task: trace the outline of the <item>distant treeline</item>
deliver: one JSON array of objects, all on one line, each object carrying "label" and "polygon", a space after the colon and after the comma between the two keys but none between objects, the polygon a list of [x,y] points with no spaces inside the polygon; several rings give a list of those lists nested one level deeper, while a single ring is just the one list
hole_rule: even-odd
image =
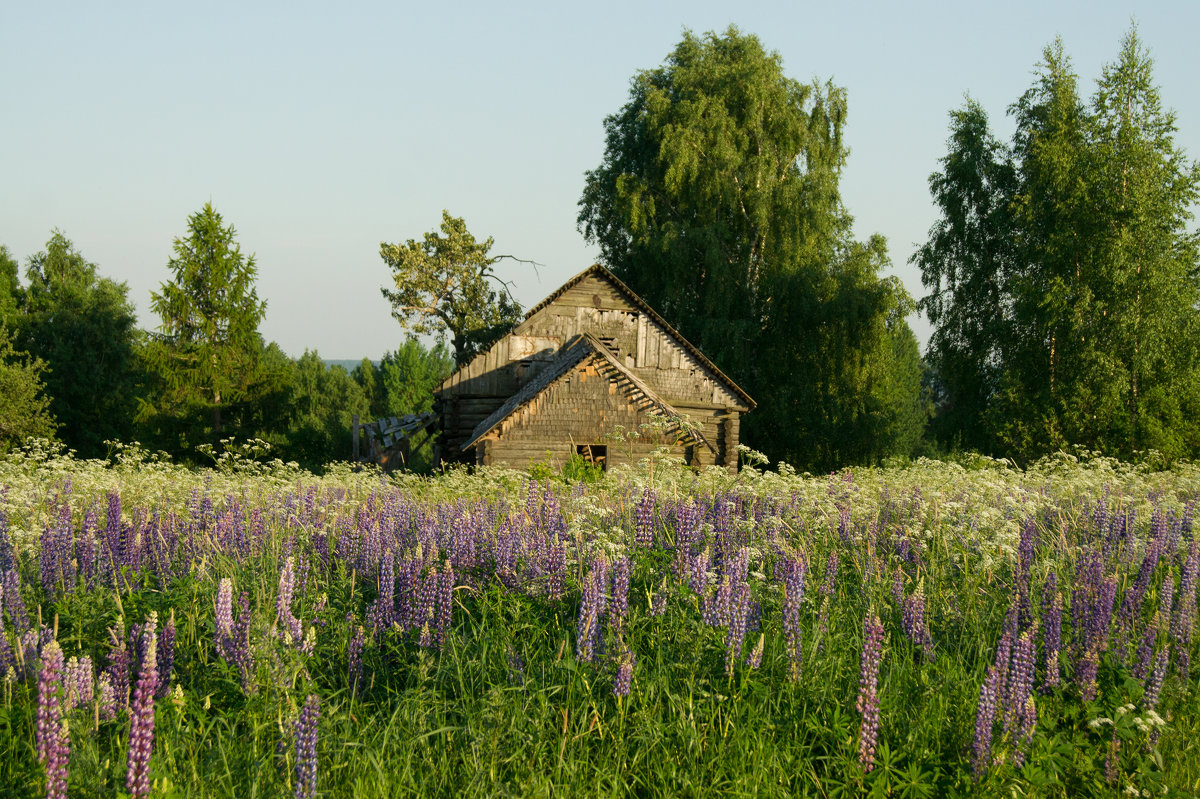
[{"label": "distant treeline", "polygon": [[[723,34],[686,35],[661,67],[636,73],[627,104],[606,119],[603,162],[585,174],[577,225],[611,269],[759,402],[742,428],[742,440],[771,459],[812,471],[962,449],[1024,461],[1072,445],[1130,459],[1155,451],[1168,460],[1200,455],[1200,238],[1191,225],[1200,190],[1200,169],[1175,143],[1175,117],[1159,99],[1148,52],[1131,29],[1086,102],[1060,42],[1047,48],[1029,89],[1008,108],[1017,128],[1007,143],[991,135],[985,110],[972,100],[951,113],[948,151],[928,183],[940,217],[913,258],[929,293],[917,302],[886,269],[891,262],[882,236],[858,240],[838,186],[846,162],[847,92],[831,82],[802,84],[785,76],[780,57],[732,27]],[[105,455],[107,439],[134,440],[191,461],[223,439],[263,438],[283,457],[314,468],[349,453],[350,420],[429,410],[437,382],[516,324],[521,310],[493,270],[492,239],[476,240],[462,220],[444,212],[439,232],[379,248],[395,287],[383,290],[404,330],[450,342],[428,349],[412,337],[376,365],[366,359],[352,370],[327,366],[314,351],[293,361],[257,332],[266,306],[255,294],[255,266],[210,203],[190,218],[151,307],[161,320],[153,332],[137,330],[126,286],[106,278],[58,231],[26,264],[23,282],[15,260],[0,247],[0,448],[32,435],[56,436],[84,457]],[[924,359],[905,317],[916,307],[935,327]]]},{"label": "distant treeline", "polygon": [[265,306],[254,293],[254,257],[242,257],[229,227],[209,204],[189,220],[189,235],[176,240],[170,279],[152,299],[163,324],[154,333],[138,329],[127,286],[104,276],[61,232],[54,231],[44,250],[27,258],[22,282],[16,260],[0,245],[0,452],[32,435],[57,439],[84,458],[104,457],[111,451],[106,441],[138,441],[145,447],[188,462],[205,463],[200,445],[212,445],[219,454],[221,439],[262,439],[272,444],[272,454],[315,470],[331,460],[347,460],[351,453],[351,419],[399,415],[432,409],[432,390],[452,369],[453,359],[442,343],[429,348],[411,337],[376,363],[366,358],[350,371],[339,365],[327,366],[315,350],[291,359],[275,344],[264,342],[256,328]]}]

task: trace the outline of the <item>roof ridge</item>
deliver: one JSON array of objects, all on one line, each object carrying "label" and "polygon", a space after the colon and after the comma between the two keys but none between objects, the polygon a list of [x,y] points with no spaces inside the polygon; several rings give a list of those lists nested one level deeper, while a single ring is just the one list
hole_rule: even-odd
[{"label": "roof ridge", "polygon": [[590,274],[597,274],[609,281],[635,305],[682,345],[704,368],[708,369],[736,395],[745,401],[750,411],[758,405],[740,386],[723,372],[700,350],[671,325],[652,307],[610,270],[598,263],[594,263],[568,280],[539,303],[526,312],[522,322],[528,321],[531,317],[549,305],[555,300]]}]

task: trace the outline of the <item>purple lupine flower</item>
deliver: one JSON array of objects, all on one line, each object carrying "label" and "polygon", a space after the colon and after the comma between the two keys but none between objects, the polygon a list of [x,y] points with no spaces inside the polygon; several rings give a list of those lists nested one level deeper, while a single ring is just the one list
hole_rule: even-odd
[{"label": "purple lupine flower", "polygon": [[19,676],[23,679],[35,679],[42,649],[54,639],[54,633],[51,628],[41,625],[40,630],[31,628],[22,635],[18,643],[23,665],[22,672]]},{"label": "purple lupine flower", "polygon": [[317,743],[318,721],[320,714],[320,701],[317,694],[309,694],[297,720],[294,724],[295,752],[296,756],[295,767],[295,789],[294,796],[298,799],[312,799],[316,794],[317,770]]},{"label": "purple lupine flower", "polygon": [[1104,779],[1107,784],[1115,787],[1119,776],[1119,755],[1121,743],[1116,729],[1114,728],[1107,752],[1104,764]]},{"label": "purple lupine flower", "polygon": [[837,551],[831,551],[827,560],[825,574],[821,585],[818,590],[818,594],[823,600],[819,611],[817,636],[821,641],[823,646],[825,637],[828,632],[828,612],[836,585],[836,578],[839,562]]},{"label": "purple lupine flower", "polygon": [[1171,648],[1169,644],[1162,647],[1155,658],[1154,665],[1147,683],[1143,699],[1145,710],[1152,710],[1156,708],[1161,695],[1161,691],[1169,665]]},{"label": "purple lupine flower", "polygon": [[1035,700],[1031,693],[1026,699],[1018,716],[1013,743],[1013,761],[1018,769],[1023,765],[1027,749],[1031,744],[1037,721],[1037,712]]},{"label": "purple lupine flower", "polygon": [[802,630],[800,618],[800,611],[806,573],[806,563],[802,555],[794,559],[785,559],[781,564],[784,596],[782,610],[785,644],[789,658],[789,676],[792,681],[797,681],[800,677],[802,661]]},{"label": "purple lupine flower", "polygon": [[735,665],[742,652],[750,614],[751,598],[749,587],[746,583],[742,582],[732,591],[728,604],[726,642],[726,662],[725,667],[727,676],[731,676]]},{"label": "purple lupine flower", "polygon": [[3,583],[0,583],[0,674],[7,674],[10,668],[15,669],[17,665],[15,656],[9,643],[5,630],[4,611],[4,588]]},{"label": "purple lupine flower", "polygon": [[93,662],[89,656],[84,655],[79,657],[72,657],[65,667],[64,680],[65,709],[70,709],[91,703],[94,697],[94,679]]},{"label": "purple lupine flower", "polygon": [[1004,704],[1003,728],[1006,734],[1016,727],[1018,718],[1033,690],[1036,655],[1036,648],[1033,630],[1027,630],[1021,634],[1012,650],[1011,666],[1002,699]]},{"label": "purple lupine flower", "polygon": [[112,685],[111,676],[108,672],[102,672],[97,681],[97,697],[99,718],[104,721],[110,721],[116,718],[118,711],[116,692]]},{"label": "purple lupine flower", "polygon": [[628,614],[628,599],[630,576],[630,562],[628,557],[621,557],[614,562],[612,571],[611,598],[609,609],[609,617],[611,626],[619,634],[622,629]]},{"label": "purple lupine flower", "polygon": [[756,644],[750,651],[747,656],[746,663],[749,668],[757,670],[761,665],[765,642],[765,634],[760,634]]},{"label": "purple lupine flower", "polygon": [[725,627],[729,626],[734,587],[729,576],[725,575],[722,579],[720,586],[711,594],[704,597],[702,601],[702,619],[705,624],[715,627]]},{"label": "purple lupine flower", "polygon": [[159,633],[157,651],[157,667],[158,683],[155,695],[158,699],[166,696],[169,689],[169,685],[173,672],[175,657],[176,627],[173,609],[169,620]]},{"label": "purple lupine flower", "polygon": [[619,658],[618,667],[614,678],[613,693],[619,698],[627,696],[630,694],[633,670],[636,662],[631,649],[625,648]]},{"label": "purple lupine flower", "polygon": [[[0,575],[4,574],[10,569],[14,567],[15,562],[13,549],[8,532],[9,527],[7,515],[0,509]],[[0,499],[4,495],[0,493]],[[2,605],[0,605],[0,610],[2,610]]]},{"label": "purple lupine flower", "polygon": [[133,799],[141,799],[149,795],[149,763],[153,747],[155,718],[154,697],[158,686],[156,630],[158,617],[152,612],[147,622],[143,627],[139,649],[142,653],[140,673],[134,689],[130,707],[130,725],[126,787]]},{"label": "purple lupine flower", "polygon": [[230,662],[238,668],[242,676],[244,689],[248,692],[252,691],[252,679],[255,668],[255,663],[252,649],[250,645],[250,633],[251,613],[248,593],[242,592],[239,598],[239,611],[233,632],[233,641]]},{"label": "purple lupine flower", "polygon": [[415,607],[413,613],[413,622],[415,627],[428,629],[435,616],[438,581],[436,569],[431,569],[428,573],[419,578],[415,599]]},{"label": "purple lupine flower", "polygon": [[1096,602],[1103,576],[1103,564],[1100,553],[1091,549],[1085,549],[1076,562],[1071,606],[1074,636],[1073,645],[1075,655],[1080,655],[1088,646],[1087,634],[1088,622]]},{"label": "purple lupine flower", "polygon": [[86,512],[78,543],[78,550],[79,572],[86,585],[92,587],[97,569],[96,565],[97,555],[96,528],[96,512],[93,507]]},{"label": "purple lupine flower", "polygon": [[708,573],[710,565],[710,553],[707,548],[698,553],[692,561],[688,579],[689,588],[698,595],[703,595],[707,590],[709,578]]},{"label": "purple lupine flower", "polygon": [[300,619],[293,615],[291,607],[295,586],[295,575],[294,558],[288,556],[280,576],[276,606],[277,618],[284,626],[284,633],[285,643],[298,646],[302,643],[303,639]]},{"label": "purple lupine flower", "polygon": [[377,636],[389,628],[396,621],[395,602],[395,587],[394,560],[392,552],[388,550],[385,554],[380,567],[378,595],[368,612],[368,622]]},{"label": "purple lupine flower", "polygon": [[878,738],[880,718],[880,709],[878,693],[879,672],[882,659],[883,627],[877,615],[871,612],[864,618],[863,629],[863,646],[860,664],[860,687],[856,707],[862,718],[859,745],[859,761],[865,771],[871,771],[874,766],[874,759]]},{"label": "purple lupine flower", "polygon": [[362,651],[364,643],[364,628],[359,624],[354,635],[350,640],[348,646],[348,678],[352,695],[356,692],[358,684],[362,681],[363,674],[362,657]]},{"label": "purple lupine flower", "polygon": [[651,597],[649,610],[650,616],[661,616],[665,614],[667,609],[667,605],[668,593],[665,579],[660,586]]},{"label": "purple lupine flower", "polygon": [[999,667],[995,665],[989,667],[984,682],[981,686],[978,704],[973,745],[973,758],[972,769],[975,777],[978,781],[991,765],[991,754],[993,727],[1003,676]]},{"label": "purple lupine flower", "polygon": [[577,627],[577,657],[584,662],[593,662],[600,653],[602,648],[601,628],[606,611],[605,588],[608,584],[608,572],[607,563],[601,555],[593,559],[592,570],[584,580]]},{"label": "purple lupine flower", "polygon": [[653,519],[656,498],[654,492],[647,487],[635,508],[635,532],[634,543],[636,547],[652,547],[654,542]]},{"label": "purple lupine flower", "polygon": [[397,616],[397,621],[402,631],[406,632],[415,626],[420,626],[415,617],[417,598],[420,586],[419,567],[415,559],[409,558],[400,562],[396,576]]},{"label": "purple lupine flower", "polygon": [[1030,587],[1031,569],[1035,553],[1035,546],[1037,535],[1037,528],[1034,520],[1030,517],[1023,526],[1020,535],[1017,555],[1016,580],[1018,611],[1018,622],[1021,627],[1028,627],[1032,620],[1031,593]]},{"label": "purple lupine flower", "polygon": [[67,780],[69,757],[69,735],[67,727],[62,717],[64,693],[63,678],[63,653],[57,641],[52,641],[43,648],[41,667],[38,682],[38,698],[36,735],[38,757],[46,771],[46,796],[53,799],[66,799]]},{"label": "purple lupine flower", "polygon": [[40,536],[39,557],[40,574],[42,588],[47,597],[54,599],[58,573],[58,559],[59,553],[57,544],[58,534],[53,525],[47,524],[42,531]]},{"label": "purple lupine flower", "polygon": [[898,605],[902,603],[904,599],[904,594],[903,581],[904,573],[902,568],[898,568],[893,572],[892,587],[892,592],[894,600]]},{"label": "purple lupine flower", "polygon": [[28,614],[20,592],[20,577],[14,563],[13,567],[4,572],[2,576],[3,595],[5,604],[4,608],[8,613],[13,625],[13,631],[15,635],[20,636],[29,628],[30,624]]},{"label": "purple lupine flower", "polygon": [[109,628],[110,648],[108,655],[109,664],[106,671],[116,704],[116,713],[128,707],[131,675],[130,653],[125,640],[123,625],[121,628]]},{"label": "purple lupine flower", "polygon": [[546,591],[549,599],[557,601],[565,595],[566,585],[566,548],[559,533],[555,532],[548,547],[546,555]]},{"label": "purple lupine flower", "polygon": [[[1190,671],[1190,653],[1192,633],[1197,606],[1196,590],[1197,574],[1200,569],[1200,542],[1193,541],[1187,558],[1181,570],[1180,591],[1171,618],[1171,634],[1178,656],[1177,668],[1180,675],[1186,678]],[[1188,504],[1183,523],[1190,528],[1190,523],[1192,504]]]},{"label": "purple lupine flower", "polygon": [[926,624],[926,603],[923,590],[919,589],[910,596],[904,598],[902,617],[902,624],[906,635],[913,644],[918,647],[927,662],[934,662],[933,643]]},{"label": "purple lupine flower", "polygon": [[1043,644],[1044,670],[1042,690],[1047,693],[1059,684],[1059,658],[1061,647],[1062,597],[1057,588],[1057,574],[1052,570],[1048,575],[1043,588]]},{"label": "purple lupine flower", "polygon": [[1150,673],[1153,663],[1158,630],[1157,625],[1147,624],[1144,629],[1135,654],[1133,666],[1131,670],[1132,676],[1139,681],[1144,681]]},{"label": "purple lupine flower", "polygon": [[221,657],[228,662],[232,662],[234,650],[234,623],[232,609],[232,579],[223,577],[219,582],[215,608],[215,627],[214,642],[216,650]]},{"label": "purple lupine flower", "polygon": [[675,505],[676,535],[675,550],[672,562],[672,571],[677,579],[683,580],[688,576],[691,565],[691,548],[696,541],[700,516],[700,510],[693,501],[681,501]]},{"label": "purple lupine flower", "polygon": [[1099,652],[1093,648],[1088,648],[1078,662],[1074,675],[1074,679],[1079,688],[1081,697],[1086,702],[1094,700],[1097,694],[1097,677],[1099,665]]},{"label": "purple lupine flower", "polygon": [[1112,618],[1117,585],[1115,576],[1110,576],[1100,584],[1095,600],[1087,617],[1084,633],[1085,648],[1095,649],[1097,653],[1105,651],[1108,647],[1109,634]]},{"label": "purple lupine flower", "polygon": [[437,615],[435,619],[434,634],[434,642],[439,648],[443,646],[452,620],[452,612],[453,590],[455,578],[453,567],[447,562],[442,570],[437,587]]},{"label": "purple lupine flower", "polygon": [[[1156,533],[1148,544],[1135,582],[1123,597],[1118,616],[1119,644],[1118,654],[1124,660],[1126,640],[1133,629],[1134,625],[1161,559],[1163,542],[1161,533]],[[1160,511],[1155,510],[1152,526],[1165,524],[1165,520]]]}]

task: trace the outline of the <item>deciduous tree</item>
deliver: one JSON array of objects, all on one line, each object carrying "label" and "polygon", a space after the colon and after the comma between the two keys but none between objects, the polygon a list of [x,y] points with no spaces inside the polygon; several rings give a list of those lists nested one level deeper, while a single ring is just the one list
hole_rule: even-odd
[{"label": "deciduous tree", "polygon": [[758,39],[730,27],[724,34],[686,35],[662,66],[633,76],[628,104],[605,120],[606,146],[602,164],[587,174],[577,222],[587,239],[600,245],[602,260],[761,403],[743,427],[748,444],[802,466],[822,469],[849,460],[869,460],[894,451],[896,443],[883,437],[872,409],[881,408],[868,361],[891,358],[897,350],[885,341],[892,312],[909,301],[898,283],[878,279],[888,262],[883,239],[856,242],[837,185],[846,154],[841,135],[847,111],[846,91],[829,83],[802,84],[786,76],[779,55],[765,51]]},{"label": "deciduous tree", "polygon": [[381,243],[380,255],[393,273],[394,289],[382,288],[382,295],[392,303],[394,316],[405,329],[417,334],[436,334],[449,333],[457,364],[462,365],[503,335],[520,320],[521,309],[494,271],[495,262],[511,256],[489,254],[494,242],[491,237],[480,243],[468,230],[463,219],[452,217],[444,210],[440,234],[431,230],[419,241],[411,239],[402,244]]},{"label": "deciduous tree", "polygon": [[[966,444],[984,445],[985,438],[1000,453],[1027,459],[1071,443],[1125,457],[1153,447],[1173,457],[1200,452],[1200,309],[1200,256],[1190,210],[1200,194],[1200,169],[1174,144],[1175,116],[1163,107],[1152,79],[1152,62],[1133,29],[1125,38],[1117,61],[1105,67],[1089,106],[1079,96],[1075,75],[1059,41],[1046,49],[1033,86],[1009,109],[1017,124],[1011,146],[1003,149],[990,138],[981,110],[970,105],[953,117],[951,151],[930,183],[943,215],[915,258],[932,293],[922,302],[936,326],[930,349],[951,409],[968,409],[952,420]],[[969,438],[972,428],[984,431],[981,438]]]},{"label": "deciduous tree", "polygon": [[138,334],[135,315],[126,284],[99,276],[97,265],[87,260],[64,234],[55,230],[44,250],[28,258],[25,287],[18,293],[19,307],[14,326],[16,347],[45,362],[47,369],[44,379],[63,442],[86,458],[105,455],[105,440],[127,438],[131,434],[140,368],[137,356]]},{"label": "deciduous tree", "polygon": [[45,392],[42,377],[45,370],[45,362],[13,350],[11,338],[6,327],[0,323],[0,455],[30,437],[53,438],[57,427],[50,408],[50,401]]}]

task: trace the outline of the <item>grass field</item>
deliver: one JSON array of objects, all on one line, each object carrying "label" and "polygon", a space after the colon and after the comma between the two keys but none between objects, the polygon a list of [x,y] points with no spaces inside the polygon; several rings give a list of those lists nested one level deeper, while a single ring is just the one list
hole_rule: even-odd
[{"label": "grass field", "polygon": [[37,448],[0,463],[0,674],[0,794],[18,796],[772,796],[1195,796],[1200,790],[1195,625],[1199,547],[1193,527],[1200,468],[1185,464],[1165,471],[1061,454],[1022,471],[982,458],[964,463],[930,462],[809,477],[788,471],[692,472],[660,458],[590,483],[530,479],[514,471],[396,478],[335,468],[320,478],[288,466],[228,458],[214,471],[188,471],[131,447],[107,462],[80,462]]}]

